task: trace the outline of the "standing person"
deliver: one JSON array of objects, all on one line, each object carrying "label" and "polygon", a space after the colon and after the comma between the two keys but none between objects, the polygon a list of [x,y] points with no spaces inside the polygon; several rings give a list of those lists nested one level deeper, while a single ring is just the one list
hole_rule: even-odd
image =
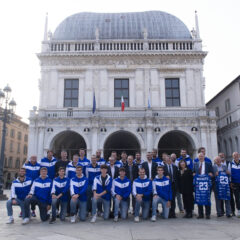
[{"label": "standing person", "polygon": [[162,214],[163,218],[167,219],[169,215],[169,211],[171,204],[172,196],[172,192],[171,183],[170,179],[165,176],[164,175],[164,170],[163,166],[158,166],[157,171],[158,175],[155,178],[152,183],[153,188],[153,192],[152,211],[152,216],[151,221],[155,222],[156,220],[158,204],[160,203],[162,204],[163,212]]},{"label": "standing person", "polygon": [[106,163],[105,159],[101,157],[101,150],[97,150],[96,153],[97,164],[100,166],[104,164],[106,164]]},{"label": "standing person", "polygon": [[226,216],[231,218],[230,195],[230,184],[229,177],[230,173],[227,168],[227,166],[222,163],[222,159],[218,156],[214,159],[215,164],[213,166],[213,173],[215,177],[214,187],[213,185],[216,204],[217,216],[221,218],[224,214],[222,207],[222,204],[225,199],[226,212]]},{"label": "standing person", "polygon": [[58,171],[60,167],[63,167],[66,171],[66,168],[70,161],[68,160],[67,156],[67,152],[66,150],[62,150],[61,153],[61,159],[56,162],[55,167],[55,172],[57,177],[58,175]]},{"label": "standing person", "polygon": [[55,176],[55,165],[57,161],[56,158],[53,157],[53,151],[49,150],[47,152],[47,157],[41,159],[40,164],[41,167],[45,167],[47,168],[48,176],[49,178],[53,180]]},{"label": "standing person", "polygon": [[183,198],[184,208],[186,212],[184,218],[192,218],[192,211],[194,207],[193,188],[193,175],[192,170],[187,167],[187,164],[185,160],[183,159],[182,158],[179,162],[179,180],[178,178],[179,192],[182,194]]},{"label": "standing person", "polygon": [[49,223],[52,224],[56,222],[56,214],[57,206],[59,203],[61,207],[60,218],[61,221],[65,221],[65,218],[67,210],[67,206],[69,198],[69,190],[70,184],[69,179],[65,177],[65,168],[63,167],[59,167],[58,170],[58,177],[57,177],[53,180],[52,191],[51,189],[52,201],[52,217]]},{"label": "standing person", "polygon": [[162,160],[157,156],[157,149],[153,149],[152,152],[152,161],[158,164],[158,166],[163,166],[164,164]]},{"label": "standing person", "polygon": [[78,164],[79,159],[79,155],[78,154],[74,154],[73,157],[73,158],[72,162],[69,162],[66,168],[66,177],[70,179],[74,178],[76,175],[76,167]]},{"label": "standing person", "polygon": [[175,153],[172,153],[170,156],[171,159],[173,164],[177,166],[178,167],[176,164],[177,157]]},{"label": "standing person", "polygon": [[134,161],[132,161],[140,167],[141,167],[141,165],[144,161],[145,160],[141,159],[141,153],[140,152],[136,152]]},{"label": "standing person", "polygon": [[192,170],[193,168],[193,161],[187,153],[187,150],[183,148],[180,150],[180,157],[176,160],[175,164],[178,168],[179,166],[180,159],[181,160],[185,160],[188,168]]},{"label": "standing person", "polygon": [[28,177],[26,177],[26,172],[25,168],[21,168],[19,171],[18,176],[18,178],[12,182],[11,189],[11,195],[10,199],[6,202],[7,211],[9,219],[6,224],[10,224],[14,223],[13,213],[13,209],[12,206],[15,205],[19,205],[21,209],[23,219],[25,218],[24,201],[26,197],[29,193],[31,188],[32,183],[32,179]]},{"label": "standing person", "polygon": [[234,197],[235,197],[236,207],[238,211],[237,216],[240,217],[240,163],[239,156],[238,152],[233,152],[232,156],[233,158],[232,162],[230,163],[228,168],[231,174],[231,183],[230,185],[233,191]]},{"label": "standing person", "polygon": [[128,178],[131,182],[132,183],[138,176],[138,170],[139,168],[137,164],[135,162],[134,164],[133,155],[129,155],[127,159],[128,164],[127,165],[125,168],[126,172],[127,179]]},{"label": "standing person", "polygon": [[101,165],[101,175],[98,176],[94,178],[93,188],[92,211],[92,216],[91,223],[95,223],[96,222],[97,212],[97,203],[100,202],[103,204],[104,211],[103,214],[104,220],[107,220],[109,217],[110,209],[111,193],[112,183],[112,179],[107,173],[107,169],[108,169],[106,165]]},{"label": "standing person", "polygon": [[79,151],[79,158],[78,165],[81,165],[83,168],[83,172],[84,176],[85,174],[86,165],[87,167],[90,163],[90,160],[86,158],[88,157],[85,156],[85,149],[81,148]]},{"label": "standing person", "polygon": [[76,219],[76,210],[78,206],[78,214],[81,221],[85,221],[86,219],[87,205],[87,196],[88,180],[83,174],[83,166],[79,165],[76,168],[76,176],[70,180],[70,194],[71,196],[70,207],[71,223],[75,223]]},{"label": "standing person", "polygon": [[120,161],[118,161],[117,156],[117,152],[116,151],[112,151],[111,156],[114,160],[114,165],[119,168],[123,166],[122,162]]},{"label": "standing person", "polygon": [[[211,163],[212,165],[212,162],[210,158],[206,157],[206,149],[204,147],[200,147],[198,150],[198,154],[201,153],[205,156],[204,157],[205,162]],[[199,158],[198,158],[194,159],[195,164],[197,162],[199,162]]]},{"label": "standing person", "polygon": [[119,166],[118,168],[115,164],[115,159],[113,157],[109,157],[109,165],[107,167],[107,174],[110,175],[111,178],[114,179],[118,177],[119,175]]},{"label": "standing person", "polygon": [[[30,161],[26,161],[24,165],[23,164],[23,168],[27,169],[26,170],[26,177],[31,178],[33,182],[36,178],[38,178],[40,174],[40,167],[41,167],[39,163],[37,161],[37,156],[31,156],[30,159]],[[36,217],[35,209],[35,205],[33,204],[31,204],[31,212],[32,210],[31,215],[32,217]]]},{"label": "standing person", "polygon": [[168,154],[164,152],[163,154],[162,152],[162,160],[165,165],[166,163],[166,159],[169,155]]},{"label": "standing person", "polygon": [[[211,182],[211,177],[213,177],[213,170],[212,165],[208,160],[206,163],[205,158],[206,160],[204,153],[200,152],[198,155],[198,160],[200,161],[195,162],[193,168],[193,172],[195,185],[195,201],[198,205],[198,212],[199,214],[198,219],[200,219],[204,217],[203,210],[203,205],[205,206],[206,212],[206,218],[210,220],[211,208],[211,200],[210,202],[211,188],[212,184],[210,183]],[[203,194],[201,198],[199,194]],[[204,176],[202,177],[197,177],[199,176]],[[209,178],[210,180],[210,182],[209,183]],[[196,193],[197,190],[198,193]]]},{"label": "standing person", "polygon": [[25,213],[25,217],[23,223],[24,225],[29,223],[29,207],[31,203],[33,203],[39,207],[41,221],[46,221],[48,220],[50,215],[47,213],[50,208],[51,204],[51,197],[52,181],[53,180],[48,177],[48,171],[46,167],[42,167],[40,170],[40,176],[33,183],[30,192],[26,198],[24,203]]},{"label": "standing person", "polygon": [[135,203],[134,220],[135,222],[139,222],[139,215],[140,209],[142,206],[142,217],[143,219],[147,219],[149,215],[150,206],[150,202],[152,194],[152,183],[150,179],[145,175],[145,170],[144,168],[140,168],[139,171],[139,176],[138,178],[134,180],[132,190],[133,195],[135,198]]},{"label": "standing person", "polygon": [[118,217],[119,207],[120,209],[121,217],[122,219],[126,219],[127,217],[128,208],[129,198],[131,191],[131,181],[124,175],[126,175],[126,171],[124,167],[121,167],[119,170],[120,175],[119,176],[119,177],[113,180],[112,185],[112,195],[114,198],[114,221],[116,222],[118,221]]},{"label": "standing person", "polygon": [[122,151],[121,156],[121,160],[120,161],[122,165],[122,167],[126,167],[128,163],[127,160],[127,153],[124,151]]},{"label": "standing person", "polygon": [[86,176],[88,179],[87,199],[87,210],[89,214],[91,212],[93,192],[92,193],[93,182],[95,177],[101,174],[100,167],[97,163],[97,160],[96,155],[92,155],[91,158],[91,164],[86,167]]},{"label": "standing person", "polygon": [[146,169],[145,170],[145,172],[147,176],[150,180],[154,179],[157,174],[157,165],[158,167],[157,163],[153,162],[152,160],[152,156],[151,152],[148,152],[146,156],[147,159],[148,160],[142,163],[142,168]]},{"label": "standing person", "polygon": [[170,156],[168,154],[165,158],[166,163],[164,167],[164,175],[169,177],[171,181],[172,191],[172,196],[171,207],[169,213],[169,218],[176,218],[175,209],[176,205],[175,201],[176,193],[178,190],[178,182],[177,184],[178,176],[178,170],[176,166],[172,163],[172,160]]},{"label": "standing person", "polygon": [[224,153],[222,152],[221,151],[218,155],[221,159],[222,164],[227,166],[228,167],[229,162],[227,161]]}]

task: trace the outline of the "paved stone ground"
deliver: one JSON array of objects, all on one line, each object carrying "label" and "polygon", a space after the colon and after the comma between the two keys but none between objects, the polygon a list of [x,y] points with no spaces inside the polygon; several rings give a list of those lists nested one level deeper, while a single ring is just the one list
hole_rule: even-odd
[{"label": "paved stone ground", "polygon": [[[47,222],[42,224],[37,210],[37,218],[32,219],[30,224],[23,226],[21,224],[21,219],[17,216],[20,211],[18,207],[14,207],[14,213],[15,223],[11,225],[4,224],[8,218],[5,205],[6,205],[6,201],[0,201],[0,239],[13,240],[21,239],[26,240],[78,240],[90,240],[94,239],[103,240],[110,240],[114,239],[121,240],[177,240],[196,240],[201,239],[210,240],[240,240],[240,219],[234,217],[228,220],[226,217],[216,218],[215,205],[212,206],[212,215],[210,220],[203,219],[199,220],[195,217],[192,219],[182,219],[183,214],[177,214],[178,218],[165,220],[159,219],[157,222],[153,223],[149,221],[143,221],[139,223],[134,223],[132,215],[128,220],[115,223],[111,220],[105,221],[99,218],[96,223],[92,224],[89,222],[89,218],[86,222],[78,222],[74,224],[71,224],[68,219],[64,224],[58,220],[55,224],[51,225]],[[9,190],[4,193],[9,194]],[[195,213],[197,210],[196,205],[195,207]]]}]

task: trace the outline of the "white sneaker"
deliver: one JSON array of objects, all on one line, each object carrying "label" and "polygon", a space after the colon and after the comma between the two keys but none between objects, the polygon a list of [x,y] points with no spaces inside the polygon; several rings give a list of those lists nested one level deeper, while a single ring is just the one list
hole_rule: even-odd
[{"label": "white sneaker", "polygon": [[96,221],[96,215],[94,215],[91,220],[90,222],[93,223],[97,222]]},{"label": "white sneaker", "polygon": [[134,217],[134,222],[139,222],[140,221],[138,216],[136,217]]},{"label": "white sneaker", "polygon": [[24,218],[22,222],[22,225],[25,225],[29,223],[29,218]]},{"label": "white sneaker", "polygon": [[114,218],[114,222],[118,222],[118,216],[117,216],[115,217]]},{"label": "white sneaker", "polygon": [[156,221],[156,216],[154,216],[156,215],[152,216],[151,221],[154,222]]},{"label": "white sneaker", "polygon": [[7,222],[5,223],[8,224],[13,224],[14,223],[14,219],[13,216],[10,216]]},{"label": "white sneaker", "polygon": [[70,219],[71,223],[75,223],[76,221],[76,216],[74,215],[75,216],[71,216],[71,221]]},{"label": "white sneaker", "polygon": [[240,218],[240,210],[238,210],[237,215],[238,218]]}]

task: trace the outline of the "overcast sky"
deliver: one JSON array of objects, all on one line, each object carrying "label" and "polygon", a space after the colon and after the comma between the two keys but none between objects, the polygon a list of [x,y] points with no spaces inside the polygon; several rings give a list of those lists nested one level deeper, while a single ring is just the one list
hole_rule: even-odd
[{"label": "overcast sky", "polygon": [[12,90],[12,95],[17,103],[17,112],[26,122],[31,108],[38,105],[39,99],[38,80],[40,77],[40,68],[36,53],[40,52],[44,32],[45,16],[48,11],[48,17],[49,29],[53,32],[61,21],[70,15],[79,12],[130,12],[154,10],[159,10],[167,12],[176,16],[184,22],[191,31],[195,24],[194,11],[197,10],[199,19],[200,35],[203,41],[203,50],[208,51],[204,67],[204,75],[206,79],[206,101],[208,101],[230,82],[240,74],[240,62],[239,58],[240,54],[240,19],[239,15],[240,9],[240,0],[234,0],[149,0],[145,1],[127,0],[89,0],[85,1],[75,0],[9,0],[0,2],[0,47],[1,51],[0,56],[0,88],[3,88],[8,82]]}]

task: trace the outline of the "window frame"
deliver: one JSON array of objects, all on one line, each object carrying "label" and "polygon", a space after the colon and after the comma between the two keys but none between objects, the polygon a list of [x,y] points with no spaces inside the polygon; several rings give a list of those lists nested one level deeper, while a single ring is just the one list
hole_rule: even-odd
[{"label": "window frame", "polygon": [[[125,107],[129,107],[130,105],[130,96],[129,92],[130,94],[129,87],[129,78],[114,78],[114,107],[121,107],[121,98],[123,95],[124,101],[124,103]],[[122,92],[122,91],[126,90],[127,92],[127,97],[122,94],[120,95],[122,96],[118,97],[116,95],[116,91],[119,91],[117,90],[121,90],[121,94]],[[121,87],[120,87],[115,86],[117,85],[117,81],[121,81]],[[123,81],[127,81],[127,87],[123,87]],[[115,102],[119,101],[119,105],[115,104]]]},{"label": "window frame", "polygon": [[[165,78],[165,95],[166,107],[181,107],[181,103],[180,86],[180,78]],[[174,87],[173,84],[173,80],[177,80],[178,82],[178,87]],[[177,90],[178,92],[178,97],[174,97],[174,96],[173,92]],[[167,86],[167,81],[171,81],[171,87]],[[171,91],[171,97],[167,96],[167,91]],[[179,105],[175,105],[174,102],[174,100],[177,100],[179,103]],[[167,100],[171,100],[171,105],[168,104],[169,101]]]},{"label": "window frame", "polygon": [[[78,108],[79,94],[79,79],[75,78],[67,78],[65,79],[64,80],[64,92],[63,107],[66,108],[70,108],[74,107]],[[67,81],[71,81],[71,88],[67,87]],[[73,96],[73,91],[76,91],[77,93],[77,97],[73,97],[72,94]],[[72,86],[74,85],[73,82],[76,81],[77,83],[77,88]],[[66,95],[68,90],[69,92],[70,90],[70,95],[72,96],[68,97]],[[67,99],[69,102],[70,100],[70,105],[66,104]],[[77,105],[73,104],[73,101],[76,101]]]}]

